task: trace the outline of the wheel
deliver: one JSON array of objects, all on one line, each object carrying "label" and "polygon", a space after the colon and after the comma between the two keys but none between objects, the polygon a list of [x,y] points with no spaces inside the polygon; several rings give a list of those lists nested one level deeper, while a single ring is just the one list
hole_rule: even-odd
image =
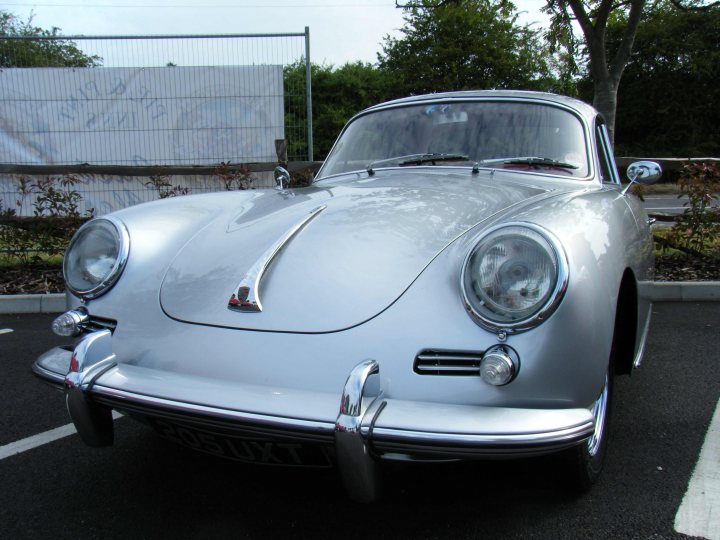
[{"label": "wheel", "polygon": [[611,360],[606,374],[603,388],[592,408],[595,428],[592,435],[586,442],[567,451],[567,459],[569,463],[569,481],[571,489],[579,493],[587,491],[598,479],[602,471],[609,437],[610,419],[612,407],[614,366]]}]

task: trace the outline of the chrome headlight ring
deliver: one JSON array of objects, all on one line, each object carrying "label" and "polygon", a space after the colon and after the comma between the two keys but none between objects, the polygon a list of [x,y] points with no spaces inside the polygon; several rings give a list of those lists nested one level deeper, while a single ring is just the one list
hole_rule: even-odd
[{"label": "chrome headlight ring", "polygon": [[128,259],[130,247],[130,238],[127,228],[121,220],[112,216],[105,216],[90,221],[82,226],[74,235],[67,249],[63,262],[63,270],[66,286],[71,293],[83,299],[94,299],[108,291],[117,281],[123,271]]},{"label": "chrome headlight ring", "polygon": [[[522,332],[538,326],[554,312],[560,303],[568,286],[569,276],[569,265],[566,253],[559,240],[549,231],[535,224],[526,222],[510,222],[494,226],[479,235],[473,247],[468,253],[463,263],[461,277],[461,290],[465,308],[476,323],[490,331],[509,334]],[[527,305],[516,309],[512,306],[503,305],[503,299],[510,302],[519,299]],[[527,285],[514,291],[515,297],[506,292],[521,283]],[[540,266],[540,271],[532,267],[533,263]],[[501,301],[496,300],[499,290]],[[517,253],[524,251],[525,258]]]}]

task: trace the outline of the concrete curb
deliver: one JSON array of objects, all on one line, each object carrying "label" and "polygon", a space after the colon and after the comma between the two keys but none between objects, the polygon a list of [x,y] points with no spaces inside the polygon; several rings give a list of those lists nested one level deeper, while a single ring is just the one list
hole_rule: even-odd
[{"label": "concrete curb", "polygon": [[[704,282],[655,282],[648,292],[650,300],[655,302],[674,301],[720,301],[720,281],[708,281]],[[65,293],[52,294],[0,295],[0,314],[25,314],[48,313],[59,313],[66,310]]]},{"label": "concrete curb", "polygon": [[56,313],[66,311],[66,300],[64,292],[54,294],[30,294],[8,295],[0,295],[0,314],[25,314],[48,313]]},{"label": "concrete curb", "polygon": [[651,300],[656,302],[669,301],[720,301],[720,281],[708,281],[706,282],[655,282],[650,292],[650,296]]}]

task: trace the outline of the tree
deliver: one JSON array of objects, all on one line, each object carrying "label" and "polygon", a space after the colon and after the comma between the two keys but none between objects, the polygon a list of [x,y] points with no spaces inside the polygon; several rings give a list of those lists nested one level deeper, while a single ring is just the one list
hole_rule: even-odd
[{"label": "tree", "polygon": [[388,78],[385,73],[368,63],[356,62],[346,64],[336,69],[331,66],[318,66],[313,73],[313,88],[314,138],[319,155],[324,159],[342,128],[351,117],[362,110],[390,98]]},{"label": "tree", "polygon": [[378,59],[379,68],[387,73],[392,81],[394,94],[403,95],[452,90],[498,88],[533,89],[550,89],[555,83],[548,60],[547,47],[541,42],[539,32],[518,24],[515,5],[508,0],[458,0],[452,1],[428,0],[423,4],[400,6],[406,8],[401,38],[385,37]]},{"label": "tree", "polygon": [[[551,15],[551,27],[548,35],[554,46],[564,46],[570,53],[569,58],[575,58],[579,43],[574,33],[572,25],[574,19],[579,24],[584,38],[585,53],[588,59],[588,68],[594,87],[593,105],[605,118],[610,136],[614,138],[618,86],[631,53],[634,40],[646,0],[558,0],[547,0],[545,11]],[[606,37],[608,24],[612,16],[624,20],[622,37],[612,50],[609,50]]]},{"label": "tree", "polygon": [[[31,16],[27,21],[23,21],[13,14],[5,11],[0,11],[0,67],[4,68],[13,67],[92,67],[99,66],[102,60],[99,56],[87,55],[80,50],[72,40],[62,39],[55,39],[60,35],[60,29],[56,27],[48,30],[33,26]],[[11,39],[13,38],[40,38],[38,39]]]},{"label": "tree", "polygon": [[[605,118],[611,138],[614,138],[618,88],[624,71],[630,58],[643,11],[646,6],[646,0],[548,0],[544,10],[551,15],[551,24],[548,36],[554,52],[563,47],[567,52],[566,56],[570,61],[570,72],[579,72],[576,62],[577,56],[583,56],[587,61],[587,68],[593,83],[594,94],[593,103],[595,107]],[[673,4],[686,10],[704,11],[718,4],[714,2],[708,5],[704,0],[671,0]],[[618,32],[618,40],[608,41],[607,36],[609,24],[613,24]],[[582,40],[578,39],[573,29],[573,22],[577,22],[582,32]],[[579,50],[582,43],[584,50]]]},{"label": "tree", "polygon": [[[311,64],[313,111],[313,130],[314,154],[316,159],[324,159],[345,123],[356,113],[390,97],[389,85],[386,74],[370,64],[361,62],[345,63],[337,68],[331,65],[323,65]],[[287,132],[306,133],[305,104],[305,62],[301,61],[285,68],[286,108],[285,123]],[[308,154],[305,139],[289,140],[288,155],[293,156],[302,156]]]},{"label": "tree", "polygon": [[[704,11],[676,9],[668,0],[646,10],[636,36],[634,50],[628,62],[618,94],[616,148],[626,155],[667,155],[700,157],[720,154],[720,112],[717,106],[720,100],[720,7]],[[612,44],[622,38],[623,21],[612,21],[608,28],[608,41]]]}]

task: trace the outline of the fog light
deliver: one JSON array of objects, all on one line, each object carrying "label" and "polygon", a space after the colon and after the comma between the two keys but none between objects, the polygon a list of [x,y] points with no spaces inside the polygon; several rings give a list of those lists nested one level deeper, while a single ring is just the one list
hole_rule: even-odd
[{"label": "fog light", "polygon": [[82,332],[82,325],[86,323],[89,319],[87,312],[80,310],[71,310],[61,315],[54,320],[52,324],[52,329],[55,334],[64,337],[71,337],[80,335]]},{"label": "fog light", "polygon": [[480,363],[480,375],[483,380],[490,385],[499,386],[507,384],[515,377],[518,367],[518,359],[517,355],[513,350],[506,346],[499,345],[491,348],[486,351]]}]

